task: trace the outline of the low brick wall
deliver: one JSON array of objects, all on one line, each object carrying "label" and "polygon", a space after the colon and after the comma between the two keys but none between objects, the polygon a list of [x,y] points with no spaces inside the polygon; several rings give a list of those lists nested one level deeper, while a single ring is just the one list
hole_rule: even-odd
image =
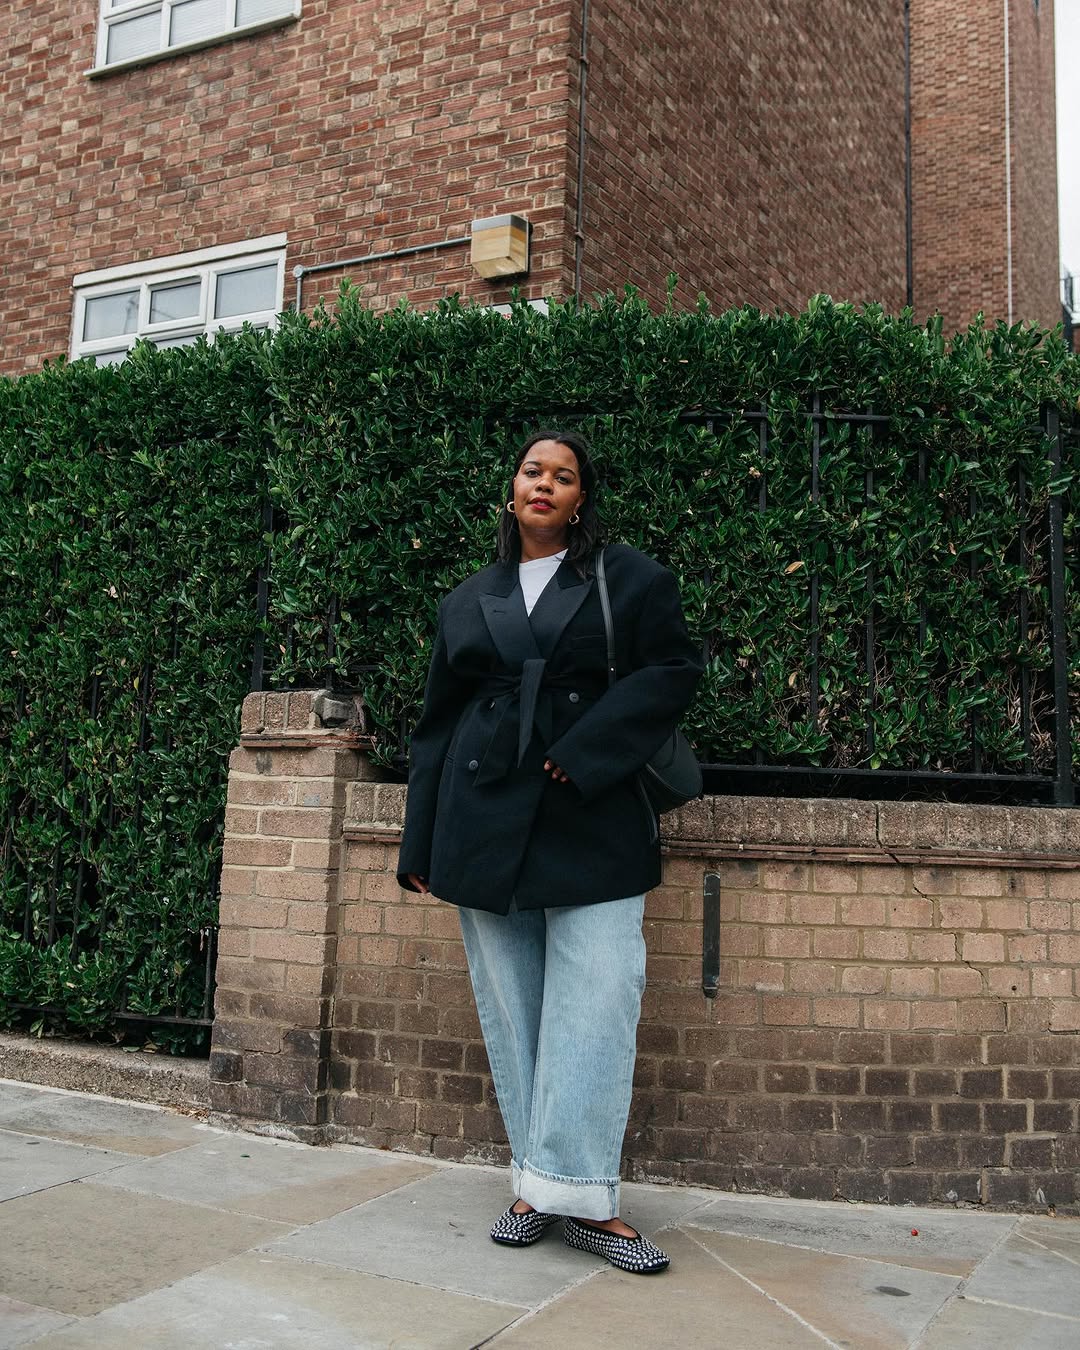
[{"label": "low brick wall", "polygon": [[[789,1195],[899,1202],[945,1201],[1066,1210],[1078,1208],[1080,1060],[1080,811],[716,797],[691,804],[664,821],[665,874],[645,907],[650,976],[643,1007],[635,1094],[625,1152],[627,1176]],[[211,1087],[214,1109],[301,1137],[355,1141],[458,1159],[505,1161],[507,1150],[473,1005],[455,909],[398,889],[393,873],[406,789],[373,781],[357,730],[318,730],[311,695],[291,695],[293,710],[265,695],[245,713],[245,744],[234,758],[222,903],[222,961]],[[720,988],[714,1000],[702,994],[702,895],[707,872],[720,878]]]}]

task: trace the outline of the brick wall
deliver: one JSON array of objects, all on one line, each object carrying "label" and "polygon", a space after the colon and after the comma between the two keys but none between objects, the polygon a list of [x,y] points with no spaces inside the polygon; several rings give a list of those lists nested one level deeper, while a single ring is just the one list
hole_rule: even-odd
[{"label": "brick wall", "polygon": [[[299,22],[92,80],[97,0],[12,0],[0,8],[0,99],[20,113],[0,136],[0,175],[6,187],[0,253],[6,286],[0,373],[18,374],[68,350],[75,273],[287,231],[287,305],[296,297],[291,268],[461,236],[475,217],[511,210],[534,224],[532,270],[522,290],[528,298],[573,290],[581,4],[576,0],[416,0],[388,7],[369,0],[305,0]],[[854,0],[825,0],[812,9],[784,0],[767,4],[593,0],[590,11],[583,289],[586,295],[632,282],[658,302],[668,271],[680,275],[679,301],[799,307],[817,290],[897,308],[904,295],[903,8],[899,0],[870,12]],[[1003,31],[1000,0],[914,0],[915,274],[919,310],[942,308],[951,327],[978,309],[1004,314]],[[1057,272],[1053,148],[1053,5],[1013,0],[1014,287],[1018,317],[1055,323]],[[461,248],[349,269],[377,308],[406,296],[421,305],[455,291],[488,302],[504,301],[509,289],[477,278]],[[337,292],[344,270],[306,278],[305,308]]]},{"label": "brick wall", "polygon": [[[960,6],[945,0],[912,0],[913,219],[915,308],[921,315],[940,308],[949,330],[966,325],[980,309],[993,319],[1008,317],[1005,162],[1005,41],[1003,0],[971,0]],[[1044,0],[1037,16],[1032,0],[1010,0],[1010,61],[1013,265],[1013,318],[1054,326],[1059,321],[1054,114],[1053,0]]]},{"label": "brick wall", "polygon": [[[628,1176],[799,1196],[1077,1208],[1080,1165],[1080,811],[715,797],[666,818],[664,882],[647,900],[648,987],[644,998],[635,1093],[625,1153]],[[463,1160],[506,1161],[507,1148],[484,1054],[454,908],[398,889],[393,874],[406,789],[376,781],[363,756],[362,726],[322,727],[310,695],[252,696],[245,708],[246,731],[232,768],[222,909],[222,955],[212,1069],[215,1111],[301,1138],[335,1138]],[[720,989],[714,1001],[702,995],[702,887],[707,871],[720,880]]]},{"label": "brick wall", "polygon": [[666,273],[680,275],[679,299],[692,304],[700,290],[719,308],[750,302],[761,307],[801,308],[816,290],[854,301],[877,300],[894,310],[904,303],[903,7],[900,3],[869,7],[854,0],[826,0],[811,7],[791,1],[663,4],[660,0],[594,0],[590,7],[584,273],[584,294],[634,284],[655,301],[664,298]]},{"label": "brick wall", "polygon": [[[472,218],[510,210],[526,215],[534,224],[532,271],[523,292],[532,297],[557,289],[563,262],[564,170],[568,88],[566,48],[570,0],[411,0],[390,6],[367,0],[305,0],[298,23],[92,80],[84,74],[94,62],[97,0],[10,0],[0,8],[0,101],[14,113],[0,137],[0,179],[5,183],[5,209],[0,220],[0,264],[6,282],[0,372],[14,374],[68,351],[72,314],[71,277],[83,271],[288,231],[286,304],[294,299],[291,268],[467,234]],[[475,276],[465,248],[360,268],[353,275],[376,305],[390,305],[406,293],[419,304],[456,291],[494,303],[510,293]],[[344,274],[336,271],[305,281],[305,305],[336,292]]]}]

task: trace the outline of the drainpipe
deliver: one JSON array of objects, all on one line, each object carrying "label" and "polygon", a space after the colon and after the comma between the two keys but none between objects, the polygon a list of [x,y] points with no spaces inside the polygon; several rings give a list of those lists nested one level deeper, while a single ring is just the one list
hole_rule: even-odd
[{"label": "drainpipe", "polygon": [[1011,101],[1010,78],[1010,27],[1009,0],[1003,0],[1004,22],[1004,84],[1005,106],[1005,170],[1006,204],[1007,304],[1009,326],[1014,323],[1013,274],[1012,195],[1011,150]]},{"label": "drainpipe", "polygon": [[583,257],[585,240],[584,227],[584,199],[587,97],[589,0],[583,0],[582,7],[579,65],[578,150],[577,191],[574,236],[574,294],[577,301],[581,300]]},{"label": "drainpipe", "polygon": [[910,0],[905,0],[904,9],[905,108],[905,252],[906,274],[906,306],[913,307],[913,219],[912,196],[912,102],[911,79],[911,23]]}]

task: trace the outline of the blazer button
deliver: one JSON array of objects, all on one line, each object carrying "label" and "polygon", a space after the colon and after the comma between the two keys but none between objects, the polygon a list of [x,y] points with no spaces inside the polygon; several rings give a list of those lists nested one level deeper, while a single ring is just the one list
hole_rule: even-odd
[{"label": "blazer button", "polygon": [[577,692],[571,692],[568,696],[570,702],[575,704],[579,702],[580,697]]},{"label": "blazer button", "polygon": [[494,698],[488,702],[488,710],[493,710],[496,705]]},{"label": "blazer button", "polygon": [[468,764],[468,768],[470,771],[474,771],[478,769],[479,765],[479,761],[476,759],[471,759]]}]

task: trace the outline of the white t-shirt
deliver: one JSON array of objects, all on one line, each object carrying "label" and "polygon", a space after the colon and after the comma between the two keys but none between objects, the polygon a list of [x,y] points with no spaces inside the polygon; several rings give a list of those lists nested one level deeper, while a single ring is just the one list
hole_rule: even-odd
[{"label": "white t-shirt", "polygon": [[519,581],[523,594],[527,613],[531,615],[532,610],[540,595],[556,572],[566,554],[565,549],[553,555],[519,564]]}]

